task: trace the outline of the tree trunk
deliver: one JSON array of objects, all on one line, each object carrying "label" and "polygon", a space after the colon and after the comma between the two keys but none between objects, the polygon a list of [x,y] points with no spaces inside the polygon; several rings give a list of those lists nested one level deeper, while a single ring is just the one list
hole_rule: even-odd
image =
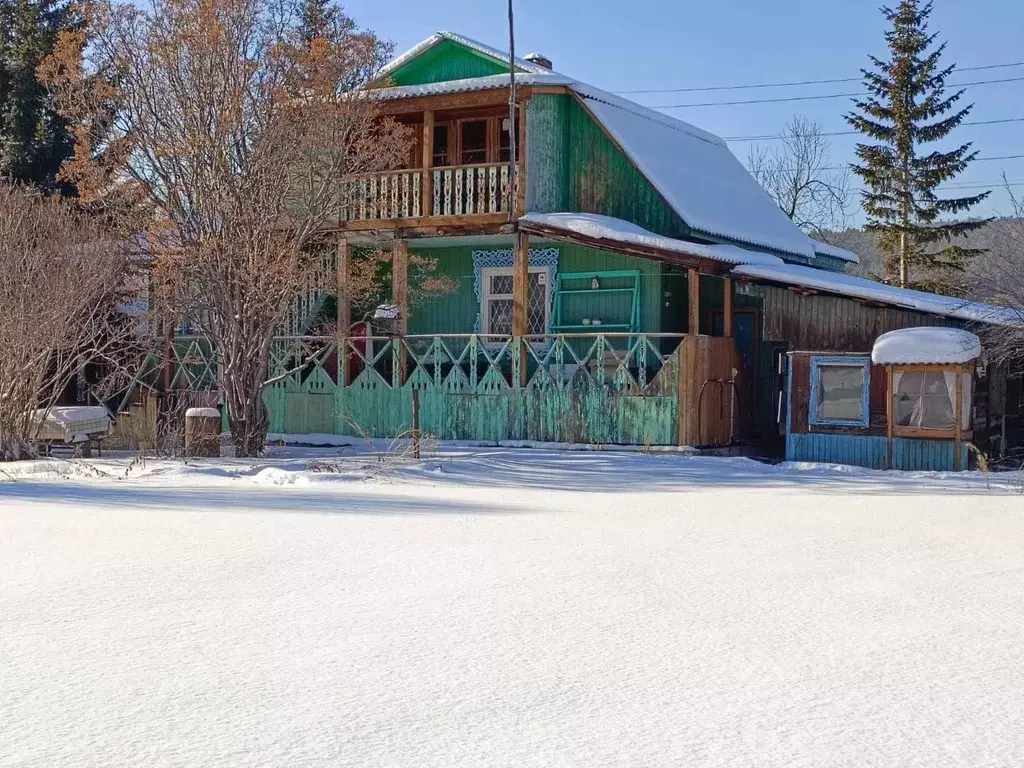
[{"label": "tree trunk", "polygon": [[[251,345],[245,344],[226,351],[223,372],[223,385],[232,439],[236,457],[258,457],[264,454],[269,426],[269,422],[262,398],[262,391],[268,365],[268,350],[266,345],[255,344]],[[244,350],[253,348],[257,350],[247,354]]]}]

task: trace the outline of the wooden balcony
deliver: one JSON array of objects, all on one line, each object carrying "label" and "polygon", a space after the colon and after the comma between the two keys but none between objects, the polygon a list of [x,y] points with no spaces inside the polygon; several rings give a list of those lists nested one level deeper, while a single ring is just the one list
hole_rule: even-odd
[{"label": "wooden balcony", "polygon": [[510,199],[510,169],[508,163],[483,163],[423,169],[408,169],[353,177],[347,182],[346,199],[341,216],[342,229],[355,230],[380,229],[410,226],[426,226],[440,222],[473,224],[502,223],[508,220]]}]

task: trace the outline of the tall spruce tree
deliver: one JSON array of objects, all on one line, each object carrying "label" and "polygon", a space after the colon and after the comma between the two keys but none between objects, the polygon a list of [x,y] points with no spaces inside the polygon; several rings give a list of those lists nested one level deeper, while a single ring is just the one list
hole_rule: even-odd
[{"label": "tall spruce tree", "polygon": [[946,43],[935,45],[936,34],[928,33],[928,19],[932,12],[932,1],[902,0],[896,8],[881,9],[892,27],[884,34],[890,53],[888,60],[871,56],[872,69],[861,70],[869,96],[855,102],[856,110],[844,116],[848,123],[877,143],[856,145],[859,162],[851,168],[866,184],[861,201],[868,218],[867,229],[877,233],[879,246],[885,256],[885,280],[900,285],[952,291],[949,278],[964,267],[981,250],[962,246],[955,240],[985,225],[988,220],[954,219],[985,199],[991,192],[963,197],[943,197],[938,194],[939,186],[960,174],[977,155],[970,142],[948,151],[926,147],[947,137],[971,111],[973,105],[956,108],[965,90],[946,93],[946,79],[956,67],[939,65]]},{"label": "tall spruce tree", "polygon": [[37,77],[37,66],[53,51],[59,31],[77,26],[80,21],[68,0],[0,0],[0,176],[16,182],[30,184],[47,193],[58,192],[71,195],[74,189],[58,181],[58,172],[63,161],[73,154],[74,142],[66,122],[57,112],[50,96]]}]

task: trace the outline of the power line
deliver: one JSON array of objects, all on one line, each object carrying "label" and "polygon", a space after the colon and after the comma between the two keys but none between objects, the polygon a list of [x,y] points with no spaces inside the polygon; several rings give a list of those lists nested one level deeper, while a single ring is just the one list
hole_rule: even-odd
[{"label": "power line", "polygon": [[[643,89],[619,91],[613,92],[619,94],[678,93],[757,89],[781,87],[792,87],[823,84],[832,84],[861,81],[861,76],[851,78],[843,78],[767,83],[676,88],[658,89]],[[1015,62],[971,67],[958,67],[956,71],[960,72],[988,70],[1024,66],[1024,62]]]},{"label": "power line", "polygon": [[[802,96],[782,97],[763,99],[726,101],[661,105],[650,105],[649,109],[668,109],[744,105],[820,100],[853,97],[864,97],[872,94],[865,92],[849,93],[844,93],[809,96]],[[976,81],[963,83],[951,84],[945,87],[952,89],[971,86],[1017,82],[1024,81],[1024,76],[1018,77]]]},{"label": "power line", "polygon": [[[971,162],[999,161],[1004,160],[1020,159],[1024,158],[1024,154],[1013,154],[1015,155],[992,156],[980,157],[976,158]],[[844,165],[842,166],[827,166],[813,169],[817,171],[829,171],[848,170],[851,165]],[[778,169],[783,172],[795,173],[804,169]]]},{"label": "power line", "polygon": [[[730,142],[742,142],[782,140],[790,138],[804,138],[808,136],[835,136],[860,135],[860,131],[852,130],[843,131],[825,132],[813,134],[795,134],[789,135],[771,134],[748,136],[725,137],[723,140]],[[975,126],[1024,122],[1024,117],[1011,118],[977,121],[965,121],[959,126]]]}]

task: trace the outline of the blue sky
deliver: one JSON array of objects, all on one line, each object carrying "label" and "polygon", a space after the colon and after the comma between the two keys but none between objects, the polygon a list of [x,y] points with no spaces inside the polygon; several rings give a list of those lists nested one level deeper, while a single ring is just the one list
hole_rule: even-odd
[{"label": "blue sky", "polygon": [[[629,0],[515,0],[517,53],[540,51],[552,59],[555,69],[607,90],[676,88],[856,77],[870,54],[884,55],[884,20],[874,0]],[[349,0],[345,8],[354,18],[403,50],[442,28],[507,49],[506,0],[437,0],[427,3],[398,0]],[[947,61],[966,67],[1023,61],[1024,4],[1018,0],[937,0],[930,27],[948,42]],[[667,109],[663,111],[725,137],[775,134],[794,113],[806,114],[829,131],[848,130],[841,117],[851,104],[846,98],[801,102]],[[629,97],[649,106],[854,92],[862,90],[857,82],[791,88],[634,95]],[[969,121],[1024,117],[1024,82],[971,86],[965,98],[976,105]],[[995,191],[978,213],[995,214],[1007,212],[1006,196],[999,187],[1002,172],[1019,184],[1014,190],[1024,195],[1024,159],[977,162],[959,179],[962,183],[991,184]],[[1024,154],[1024,122],[960,128],[951,139],[974,142],[983,157]],[[954,75],[951,83],[1024,76],[1024,66]],[[850,162],[856,137],[832,137],[835,165]],[[745,161],[749,143],[730,142],[733,152]]]}]

